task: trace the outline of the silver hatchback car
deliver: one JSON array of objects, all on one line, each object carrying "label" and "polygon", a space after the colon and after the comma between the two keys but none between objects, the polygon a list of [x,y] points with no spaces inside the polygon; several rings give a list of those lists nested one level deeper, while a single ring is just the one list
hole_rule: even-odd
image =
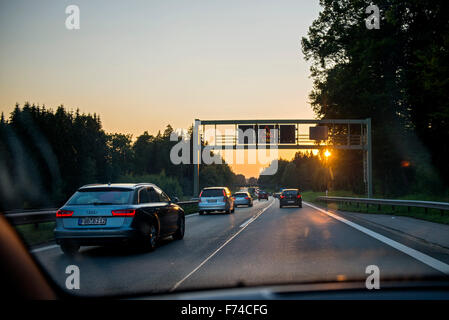
[{"label": "silver hatchback car", "polygon": [[234,199],[234,202],[235,206],[244,205],[251,207],[253,206],[253,200],[251,196],[248,192],[244,191],[239,191],[241,192],[237,192],[233,195]]},{"label": "silver hatchback car", "polygon": [[235,209],[234,200],[231,195],[229,188],[225,187],[209,187],[202,190],[199,196],[199,204],[198,202],[199,210],[199,214],[201,215],[208,212],[214,212],[218,211],[225,212],[229,214],[234,212]]}]

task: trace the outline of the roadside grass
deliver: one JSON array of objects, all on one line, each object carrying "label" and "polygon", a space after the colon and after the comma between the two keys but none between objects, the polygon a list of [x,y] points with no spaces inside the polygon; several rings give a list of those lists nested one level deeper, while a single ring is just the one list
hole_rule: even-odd
[{"label": "roadside grass", "polygon": [[54,238],[54,233],[53,231],[55,227],[55,222],[45,222],[47,223],[36,224],[38,225],[33,224],[29,224],[16,226],[16,229],[26,243],[31,246],[41,244],[52,241]]},{"label": "roadside grass", "polygon": [[[305,201],[312,202],[336,210],[361,213],[380,214],[410,217],[427,221],[449,225],[449,212],[445,211],[443,212],[437,209],[430,209],[420,208],[395,206],[395,207],[383,205],[382,206],[361,204],[341,203],[327,203],[315,200],[319,196],[324,196],[326,192],[319,192],[307,191],[302,193],[302,196]],[[449,198],[442,196],[437,196],[421,194],[414,194],[396,198],[394,199],[409,200],[436,201],[449,202]],[[365,197],[362,195],[356,195],[349,191],[340,190],[342,191],[333,191],[328,193],[329,196],[352,197]],[[374,196],[376,197],[381,198],[380,196]]]},{"label": "roadside grass", "polygon": [[417,200],[426,201],[445,202],[449,202],[449,194],[443,196],[439,195],[419,194],[410,194],[412,195],[407,195],[402,197],[398,197],[397,199],[406,200]]}]

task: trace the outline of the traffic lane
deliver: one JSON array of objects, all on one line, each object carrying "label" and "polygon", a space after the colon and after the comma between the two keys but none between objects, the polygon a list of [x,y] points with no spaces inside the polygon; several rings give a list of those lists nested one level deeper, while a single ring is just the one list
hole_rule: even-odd
[{"label": "traffic lane", "polygon": [[82,247],[79,255],[73,257],[65,256],[59,248],[51,250],[39,252],[35,254],[38,260],[60,286],[64,288],[67,275],[64,271],[68,265],[75,265],[80,268],[81,280],[80,289],[75,293],[82,295],[96,295],[151,292],[165,292],[208,256],[230,237],[240,229],[240,225],[255,215],[271,202],[255,202],[252,208],[238,207],[233,214],[222,214],[194,215],[186,217],[186,231],[184,239],[180,241],[163,240],[155,252],[144,253],[125,247]]},{"label": "traffic lane", "polygon": [[433,276],[442,276],[440,272],[385,244],[319,211],[305,205],[301,208],[279,208],[278,201],[258,218],[248,225],[246,229],[205,264],[181,284],[176,289],[185,289],[203,287],[225,287],[243,283],[247,285],[254,285],[284,283],[296,283],[306,281],[329,281],[352,279],[366,279],[366,266],[377,265],[380,269],[381,277]]}]

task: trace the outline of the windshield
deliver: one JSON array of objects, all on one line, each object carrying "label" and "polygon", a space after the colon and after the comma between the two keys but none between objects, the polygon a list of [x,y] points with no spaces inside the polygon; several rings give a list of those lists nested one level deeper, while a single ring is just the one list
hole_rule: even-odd
[{"label": "windshield", "polygon": [[[90,297],[167,294],[210,289],[280,287],[307,283],[358,284],[365,290],[383,290],[388,280],[407,284],[449,276],[449,1],[387,0],[248,0],[244,1],[206,0],[186,1],[98,0],[56,1],[0,0],[0,209],[26,244],[30,254],[49,277],[67,294]],[[81,271],[79,289],[66,285],[66,267],[75,266]]]},{"label": "windshield", "polygon": [[203,197],[223,197],[224,195],[224,190],[222,189],[205,189],[207,190],[203,190],[200,196]]},{"label": "windshield", "polygon": [[79,205],[102,204],[127,204],[131,202],[133,193],[132,190],[108,189],[89,189],[87,190],[80,190],[76,192],[73,196],[67,203],[67,205]]}]

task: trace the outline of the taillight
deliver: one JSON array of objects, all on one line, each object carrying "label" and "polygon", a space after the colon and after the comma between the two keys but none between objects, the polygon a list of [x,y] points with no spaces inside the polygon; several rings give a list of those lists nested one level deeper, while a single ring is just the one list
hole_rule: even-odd
[{"label": "taillight", "polygon": [[222,190],[224,198],[225,196],[226,198],[226,194],[225,190]]},{"label": "taillight", "polygon": [[299,193],[297,196],[298,199],[302,197],[301,196]]},{"label": "taillight", "polygon": [[72,216],[74,212],[72,211],[67,210],[63,210],[59,209],[61,210],[57,210],[56,214],[56,218],[68,217]]},{"label": "taillight", "polygon": [[113,210],[112,213],[113,216],[134,216],[135,214],[135,209],[125,209],[123,210]]},{"label": "taillight", "polygon": [[245,197],[246,200],[249,200],[249,197]]},{"label": "taillight", "polygon": [[280,195],[280,199],[283,199],[285,196],[284,195]]}]

